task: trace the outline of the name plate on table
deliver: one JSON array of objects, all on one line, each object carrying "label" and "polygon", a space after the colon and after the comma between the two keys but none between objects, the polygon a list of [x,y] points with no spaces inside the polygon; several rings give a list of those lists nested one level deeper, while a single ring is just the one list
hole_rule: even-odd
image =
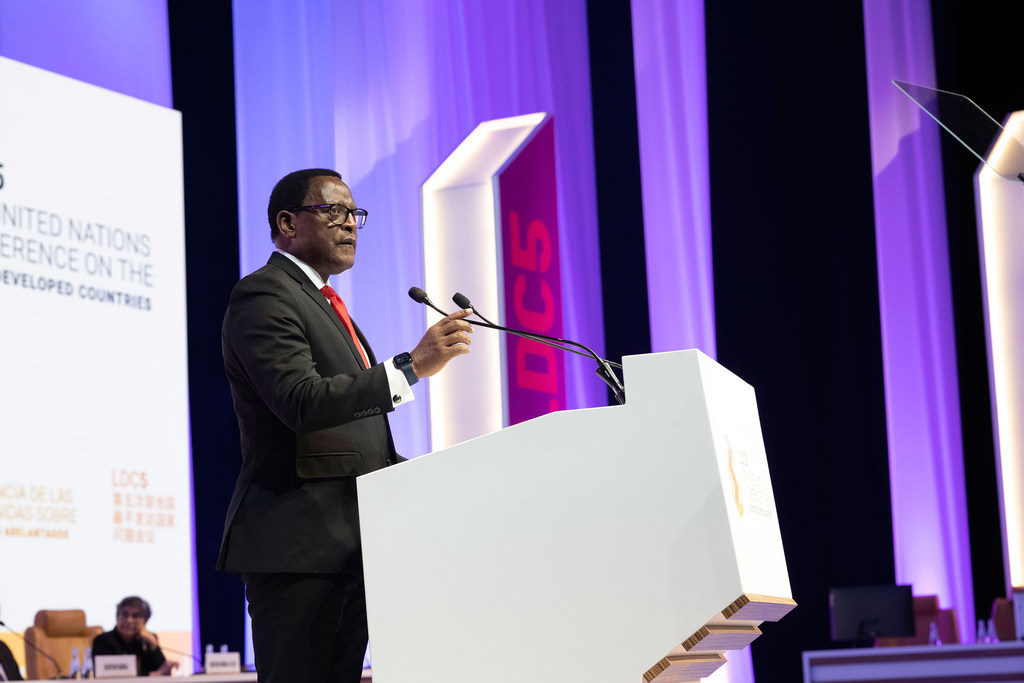
[{"label": "name plate on table", "polygon": [[205,652],[204,670],[206,674],[227,673],[241,673],[240,655],[238,652]]},{"label": "name plate on table", "polygon": [[135,655],[93,655],[95,676],[97,679],[104,678],[120,678],[137,676],[138,667]]}]

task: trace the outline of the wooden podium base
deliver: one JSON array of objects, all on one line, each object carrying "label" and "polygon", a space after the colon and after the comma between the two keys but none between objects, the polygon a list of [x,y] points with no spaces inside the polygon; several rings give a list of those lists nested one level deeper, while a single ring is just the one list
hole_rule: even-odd
[{"label": "wooden podium base", "polygon": [[710,675],[727,662],[725,657],[718,653],[692,654],[676,654],[674,650],[670,655],[663,659],[643,676],[645,683],[651,683],[657,677],[659,683],[684,683],[699,680]]},{"label": "wooden podium base", "polygon": [[659,683],[682,683],[698,681],[710,675],[726,662],[723,651],[743,649],[762,633],[758,627],[762,621],[778,621],[796,606],[796,602],[789,598],[745,594],[723,609],[720,615],[710,621],[652,667],[643,676],[644,683],[651,683],[657,678]]},{"label": "wooden podium base", "polygon": [[742,595],[735,601],[723,610],[723,615],[728,619],[763,621],[778,621],[792,610],[797,604],[790,598],[782,598],[759,595]]}]

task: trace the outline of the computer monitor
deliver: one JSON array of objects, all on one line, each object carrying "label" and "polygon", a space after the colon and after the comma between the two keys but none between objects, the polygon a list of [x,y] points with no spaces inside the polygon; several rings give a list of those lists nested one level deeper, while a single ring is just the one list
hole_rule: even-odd
[{"label": "computer monitor", "polygon": [[915,635],[915,625],[912,590],[911,586],[891,585],[879,585],[831,588],[829,596],[832,641],[860,641],[882,637],[906,637]]}]

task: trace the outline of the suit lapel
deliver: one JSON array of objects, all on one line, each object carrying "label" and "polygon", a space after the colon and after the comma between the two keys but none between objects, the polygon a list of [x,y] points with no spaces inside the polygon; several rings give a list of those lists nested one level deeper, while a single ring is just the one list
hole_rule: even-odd
[{"label": "suit lapel", "polygon": [[[300,286],[302,290],[318,308],[320,308],[337,330],[343,342],[347,347],[359,366],[363,365],[361,356],[348,331],[324,294],[318,290],[303,271],[287,257],[276,252],[271,255],[268,265],[273,265],[280,268],[290,275]],[[369,345],[359,329],[353,320],[353,325],[372,367],[376,362]]]},{"label": "suit lapel", "polygon": [[353,318],[352,323],[363,349],[366,353],[371,366],[376,365],[377,362],[370,346],[368,342]]}]

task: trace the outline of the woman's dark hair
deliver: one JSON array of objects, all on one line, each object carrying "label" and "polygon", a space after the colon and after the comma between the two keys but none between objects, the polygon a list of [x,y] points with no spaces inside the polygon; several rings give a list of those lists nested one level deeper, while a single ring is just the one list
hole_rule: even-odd
[{"label": "woman's dark hair", "polygon": [[151,608],[148,602],[140,597],[136,596],[129,596],[120,601],[117,606],[116,616],[119,616],[124,609],[128,607],[135,607],[140,611],[144,620],[148,621],[152,614]]}]

